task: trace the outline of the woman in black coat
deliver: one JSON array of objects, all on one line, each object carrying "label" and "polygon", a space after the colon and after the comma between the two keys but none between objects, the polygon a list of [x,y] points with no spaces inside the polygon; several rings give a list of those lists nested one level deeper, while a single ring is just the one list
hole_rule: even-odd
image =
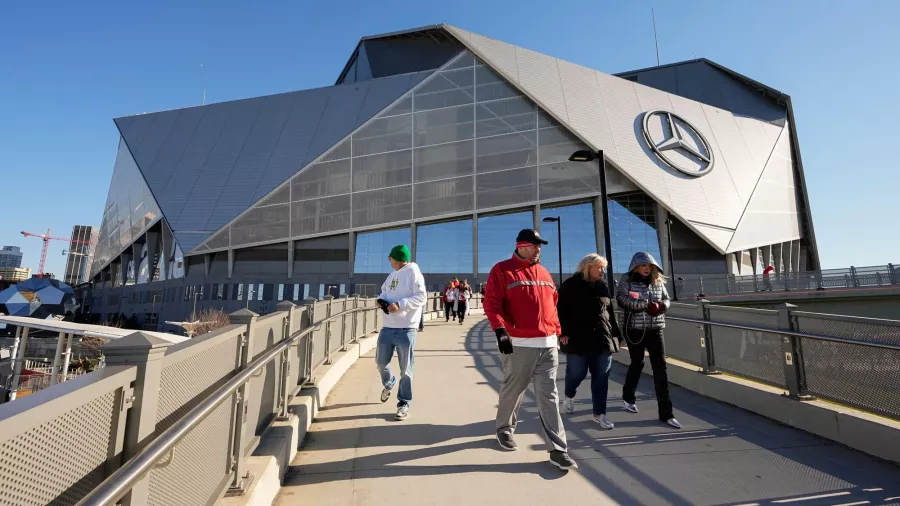
[{"label": "woman in black coat", "polygon": [[606,412],[609,372],[611,367],[611,354],[618,351],[621,336],[612,306],[614,299],[602,277],[608,261],[603,257],[592,252],[579,262],[576,274],[562,284],[559,291],[558,312],[562,330],[560,338],[561,350],[567,357],[563,411],[567,413],[574,413],[574,399],[577,389],[589,371],[591,375],[591,388],[593,408],[593,420],[605,429],[614,429],[614,424],[607,419]]}]

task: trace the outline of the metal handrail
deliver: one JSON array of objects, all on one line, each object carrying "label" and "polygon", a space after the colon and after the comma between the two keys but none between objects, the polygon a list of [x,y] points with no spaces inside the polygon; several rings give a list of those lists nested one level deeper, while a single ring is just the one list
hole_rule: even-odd
[{"label": "metal handrail", "polygon": [[900,345],[884,343],[875,343],[871,342],[813,334],[804,333],[793,331],[751,326],[691,318],[668,316],[667,314],[666,319],[676,321],[729,328],[752,331],[784,335],[785,336],[819,340],[835,342],[847,344],[867,346],[898,351],[900,351]]},{"label": "metal handrail", "polygon": [[78,502],[76,506],[104,506],[112,504],[130,491],[132,487],[164,457],[174,448],[176,444],[205,419],[220,405],[233,395],[236,391],[256,373],[300,339],[312,333],[323,324],[340,317],[358,312],[381,310],[377,307],[362,307],[350,309],[334,314],[311,325],[305,329],[298,331],[263,354],[209,396],[202,400],[191,410],[162,433]]}]

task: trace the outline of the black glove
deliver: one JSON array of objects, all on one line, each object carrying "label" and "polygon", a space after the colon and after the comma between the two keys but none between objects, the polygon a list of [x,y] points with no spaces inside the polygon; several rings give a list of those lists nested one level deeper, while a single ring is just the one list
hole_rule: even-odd
[{"label": "black glove", "polygon": [[495,332],[498,342],[498,346],[501,353],[509,355],[513,353],[513,346],[509,336],[505,328],[497,328]]},{"label": "black glove", "polygon": [[377,299],[376,301],[377,303],[385,314],[389,314],[389,312],[388,308],[390,304],[386,301],[382,299]]}]

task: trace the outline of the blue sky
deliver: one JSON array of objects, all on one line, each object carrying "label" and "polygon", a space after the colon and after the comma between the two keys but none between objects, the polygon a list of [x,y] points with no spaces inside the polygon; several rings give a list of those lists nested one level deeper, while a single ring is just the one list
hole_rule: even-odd
[{"label": "blue sky", "polygon": [[[824,267],[870,265],[900,260],[892,256],[900,244],[895,228],[898,157],[890,148],[897,143],[900,94],[895,87],[900,71],[896,64],[900,33],[893,24],[900,18],[900,3],[892,0],[846,2],[814,0],[738,2],[637,0],[628,2],[601,0],[423,2],[419,1],[221,2],[47,2],[39,9],[25,1],[0,7],[0,173],[4,190],[0,195],[0,245],[20,245],[25,252],[25,266],[37,268],[41,242],[18,235],[20,230],[68,236],[74,224],[99,225],[119,137],[111,118],[200,104],[205,86],[211,102],[331,85],[361,36],[443,22],[611,73],[655,65],[655,54],[650,9],[655,7],[662,64],[704,56],[792,95],[816,231]],[[47,270],[63,275],[65,243],[57,242],[50,247]]]}]

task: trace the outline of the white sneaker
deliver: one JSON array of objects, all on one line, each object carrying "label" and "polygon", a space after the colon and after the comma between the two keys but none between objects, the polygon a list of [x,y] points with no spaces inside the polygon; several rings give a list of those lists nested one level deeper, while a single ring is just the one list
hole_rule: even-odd
[{"label": "white sneaker", "polygon": [[614,423],[608,420],[606,414],[600,415],[593,415],[593,421],[599,424],[602,428],[606,430],[610,430],[614,428]]},{"label": "white sneaker", "polygon": [[636,405],[626,402],[623,401],[625,410],[631,413],[638,413],[638,409]]},{"label": "white sneaker", "polygon": [[563,401],[563,410],[566,414],[570,414],[574,413],[575,408],[574,407],[574,399],[566,397]]},{"label": "white sneaker", "polygon": [[395,415],[395,420],[401,421],[407,419],[408,415],[409,406],[406,404],[402,404],[404,405],[399,406],[396,414]]},{"label": "white sneaker", "polygon": [[667,420],[666,423],[671,426],[677,429],[681,429],[683,427],[682,426],[678,420],[673,417]]}]

